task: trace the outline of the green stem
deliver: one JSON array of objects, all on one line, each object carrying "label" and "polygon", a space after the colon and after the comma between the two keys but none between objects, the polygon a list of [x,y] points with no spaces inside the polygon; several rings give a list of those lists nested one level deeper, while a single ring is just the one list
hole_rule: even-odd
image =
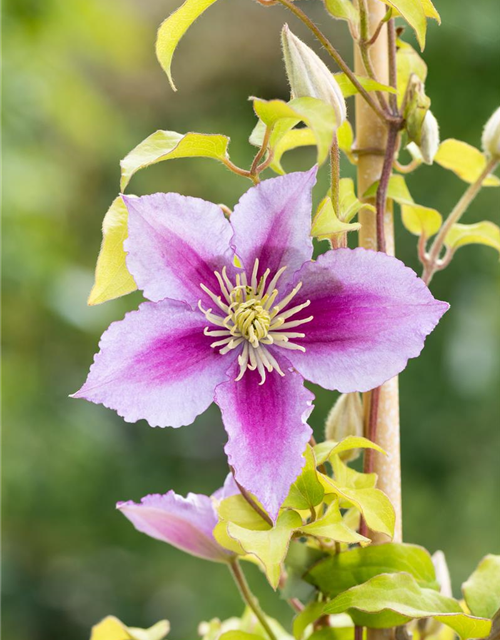
[{"label": "green stem", "polygon": [[383,111],[381,107],[377,104],[363,86],[361,85],[356,76],[345,62],[341,56],[328,39],[308,16],[290,0],[278,0],[278,2],[284,6],[297,16],[310,30],[349,79],[356,88],[360,94],[381,120],[386,121],[391,121],[392,117]]},{"label": "green stem", "polygon": [[252,593],[237,559],[235,559],[228,564],[229,568],[241,595],[243,600],[253,612],[263,628],[266,632],[270,640],[277,640],[257,599]]},{"label": "green stem", "polygon": [[475,198],[481,189],[484,181],[488,176],[496,167],[500,161],[499,157],[493,157],[489,161],[476,181],[469,186],[452,211],[441,228],[424,260],[424,268],[422,278],[426,284],[429,284],[435,272],[441,268],[439,257],[445,242],[446,237],[452,226],[457,223]]}]

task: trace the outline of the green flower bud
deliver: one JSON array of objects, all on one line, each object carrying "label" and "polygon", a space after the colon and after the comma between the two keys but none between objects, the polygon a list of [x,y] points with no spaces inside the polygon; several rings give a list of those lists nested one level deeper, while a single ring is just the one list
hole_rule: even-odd
[{"label": "green flower bud", "polygon": [[334,108],[338,127],[346,120],[346,106],[342,92],[332,73],[316,53],[292,33],[286,23],[282,30],[282,46],[286,71],[292,94],[292,98],[309,97],[317,98],[329,104]]},{"label": "green flower bud", "polygon": [[417,143],[412,142],[407,145],[407,149],[414,159],[418,159],[427,164],[432,165],[435,156],[438,150],[440,142],[439,131],[439,126],[437,120],[429,109],[426,113],[422,126],[420,145],[415,144]]},{"label": "green flower bud", "polygon": [[484,128],[482,138],[482,146],[486,155],[500,158],[500,106],[489,119]]},{"label": "green flower bud", "polygon": [[[341,394],[330,411],[325,424],[325,439],[339,442],[347,436],[363,436],[363,407],[360,393],[354,392],[355,393]],[[341,459],[347,462],[354,460],[359,457],[360,453],[358,449],[343,452],[339,454]]]}]

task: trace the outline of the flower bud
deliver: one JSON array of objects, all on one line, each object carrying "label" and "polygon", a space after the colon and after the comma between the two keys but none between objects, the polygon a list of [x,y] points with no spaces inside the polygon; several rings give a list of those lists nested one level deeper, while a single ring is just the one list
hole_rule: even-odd
[{"label": "flower bud", "polygon": [[482,138],[482,146],[485,153],[489,156],[500,158],[500,106],[489,119],[484,128]]},{"label": "flower bud", "polygon": [[407,145],[407,149],[415,159],[419,159],[425,163],[431,165],[438,150],[440,142],[439,131],[439,126],[437,120],[429,109],[426,113],[422,126],[420,145],[413,142]]},{"label": "flower bud", "polygon": [[[354,392],[355,393],[341,394],[331,409],[326,421],[325,428],[325,439],[328,440],[340,441],[348,436],[363,436],[363,407],[360,393]],[[361,454],[358,448],[340,453],[340,458],[346,462],[354,460]]]},{"label": "flower bud", "polygon": [[337,126],[341,125],[346,119],[346,105],[341,89],[330,70],[314,51],[293,34],[285,23],[282,32],[282,44],[285,66],[292,94],[292,98],[311,97],[322,100],[333,107],[337,118]]}]

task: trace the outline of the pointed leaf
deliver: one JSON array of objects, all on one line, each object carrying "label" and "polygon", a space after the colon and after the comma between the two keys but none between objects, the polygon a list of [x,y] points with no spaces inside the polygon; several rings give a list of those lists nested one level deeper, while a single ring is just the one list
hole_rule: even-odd
[{"label": "pointed leaf", "polygon": [[488,618],[493,618],[500,609],[500,555],[486,555],[481,561],[476,569],[466,582],[462,585],[462,589],[466,603],[472,614],[478,616]]},{"label": "pointed leaf", "polygon": [[302,510],[310,509],[321,504],[324,496],[324,490],[323,486],[319,480],[316,468],[316,462],[312,448],[308,445],[304,454],[305,460],[305,464],[300,475],[290,488],[290,492],[282,507],[286,507]]},{"label": "pointed leaf", "polygon": [[445,244],[454,251],[463,246],[470,244],[480,244],[492,247],[500,252],[500,228],[495,224],[489,221],[483,221],[478,223],[468,225],[457,223],[452,226],[445,238]]},{"label": "pointed leaf", "polygon": [[351,0],[325,0],[325,5],[327,10],[334,18],[348,21],[355,25],[359,22],[359,12],[354,6]]},{"label": "pointed leaf", "polygon": [[[253,530],[269,530],[272,526],[264,520],[242,495],[237,494],[224,499],[217,507],[218,514],[220,519],[236,524],[239,526]],[[258,505],[258,501],[252,496],[252,497]],[[262,508],[260,504],[258,506]]]},{"label": "pointed leaf", "polygon": [[370,448],[376,450],[385,455],[385,451],[378,445],[367,438],[355,436],[348,436],[338,443],[331,440],[320,443],[315,446],[314,449],[317,465],[324,464],[331,456],[336,455],[349,450],[361,448]]},{"label": "pointed leaf", "polygon": [[121,170],[121,190],[125,190],[132,176],[139,170],[165,160],[180,158],[188,158],[199,157],[212,158],[224,162],[228,159],[227,149],[230,139],[224,135],[212,134],[188,133],[184,135],[170,131],[159,130],[149,136],[138,145],[120,162]]},{"label": "pointed leaf", "polygon": [[332,598],[353,587],[364,583],[377,575],[389,573],[405,572],[411,574],[421,587],[437,590],[438,586],[432,561],[430,554],[422,547],[410,544],[387,543],[385,544],[354,548],[337,555],[329,557],[313,566],[307,573],[305,579],[315,585],[328,597]]},{"label": "pointed leaf", "polygon": [[163,640],[167,635],[170,629],[170,625],[167,620],[163,620],[157,623],[148,629],[143,629],[128,627],[117,618],[113,616],[108,616],[92,628],[90,640]]},{"label": "pointed leaf", "polygon": [[138,289],[126,266],[126,254],[123,248],[123,241],[128,237],[128,211],[121,197],[117,197],[111,205],[104,218],[102,226],[103,239],[95,271],[95,282],[89,296],[88,305],[96,305],[127,294]]},{"label": "pointed leaf", "polygon": [[157,34],[156,47],[156,54],[159,61],[168,78],[173,90],[176,91],[171,72],[171,67],[173,55],[179,42],[188,29],[201,14],[213,4],[217,0],[186,0],[182,5],[161,24]]},{"label": "pointed leaf", "polygon": [[397,67],[398,107],[402,104],[408,85],[411,76],[416,75],[424,84],[427,76],[427,65],[411,45],[399,39],[396,59]]},{"label": "pointed leaf", "polygon": [[283,175],[285,172],[281,165],[281,159],[284,153],[293,149],[306,146],[314,146],[316,143],[316,138],[312,130],[307,127],[302,128],[292,129],[283,135],[274,148],[273,158],[269,168],[273,169],[277,174]]},{"label": "pointed leaf", "polygon": [[329,539],[329,540],[351,544],[371,541],[350,528],[345,522],[339,508],[338,501],[334,500],[329,506],[325,514],[317,520],[301,527],[300,532],[310,535]]},{"label": "pointed leaf", "polygon": [[432,617],[454,629],[463,638],[482,638],[488,635],[491,627],[491,621],[486,619],[467,615],[462,610],[458,602],[433,590],[420,587],[414,577],[406,572],[395,574],[381,574],[360,585],[343,592],[326,605],[325,612],[330,613],[341,613],[350,609],[355,609],[369,614],[387,612],[391,612],[406,620]]},{"label": "pointed leaf", "polygon": [[[442,142],[434,159],[439,164],[443,167],[452,171],[463,180],[468,183],[473,183],[478,179],[486,166],[487,160],[485,156],[476,148],[462,141],[454,139],[447,139]],[[492,174],[483,181],[483,186],[500,186],[500,179]]]},{"label": "pointed leaf", "polygon": [[342,222],[350,222],[362,208],[375,212],[375,208],[371,205],[362,202],[357,198],[353,180],[349,178],[341,178],[339,185],[339,201],[340,209],[339,216]]},{"label": "pointed leaf", "polygon": [[[389,180],[387,192],[387,198],[394,200],[401,205],[408,204],[413,205],[414,201],[409,191],[403,176],[397,175],[392,175]],[[376,194],[379,185],[379,181],[377,181],[371,185],[363,195],[363,198],[374,198]]]},{"label": "pointed leaf", "polygon": [[426,16],[422,5],[421,0],[381,0],[387,5],[393,8],[402,16],[415,31],[421,50],[425,48],[426,33],[427,25]]},{"label": "pointed leaf", "polygon": [[[359,82],[366,91],[381,91],[391,93],[396,93],[396,89],[388,85],[385,85],[365,76],[356,75],[356,77]],[[341,89],[344,98],[350,97],[358,93],[358,90],[345,73],[336,73],[334,76]]]},{"label": "pointed leaf", "polygon": [[341,126],[337,130],[337,140],[339,149],[345,153],[351,163],[355,164],[355,159],[352,153],[352,147],[354,140],[354,135],[352,127],[348,120],[345,120]]},{"label": "pointed leaf", "polygon": [[442,216],[437,210],[420,205],[414,204],[403,204],[401,207],[402,219],[403,223],[407,230],[416,235],[420,235],[424,234],[427,239],[435,234],[440,229],[442,222]]},{"label": "pointed leaf", "polygon": [[313,219],[311,230],[311,236],[316,237],[320,240],[326,239],[335,234],[358,230],[362,226],[358,223],[351,224],[343,222],[338,218],[334,210],[332,201],[330,197],[326,197],[321,202]]}]

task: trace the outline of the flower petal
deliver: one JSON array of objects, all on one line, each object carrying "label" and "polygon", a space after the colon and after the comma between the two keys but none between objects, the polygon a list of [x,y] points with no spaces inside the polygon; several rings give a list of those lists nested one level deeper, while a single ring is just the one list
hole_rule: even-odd
[{"label": "flower petal", "polygon": [[233,244],[238,257],[247,271],[252,269],[256,259],[260,260],[259,277],[269,267],[272,276],[285,265],[288,269],[280,281],[281,286],[292,278],[294,273],[306,260],[310,260],[312,253],[312,241],[310,236],[312,203],[311,192],[316,180],[317,166],[307,172],[298,172],[264,181],[246,192],[235,207],[230,219],[234,230]]},{"label": "flower petal", "polygon": [[127,266],[138,286],[151,301],[158,301],[166,297],[187,302],[194,307],[203,296],[200,285],[204,284],[213,291],[220,290],[213,272],[225,266],[232,267],[233,253],[230,249],[232,230],[220,207],[204,200],[172,193],[158,193],[151,195],[138,197],[122,196],[129,212],[128,225],[128,239],[124,241],[124,248],[127,252]]},{"label": "flower petal", "polygon": [[280,358],[280,364],[286,375],[282,377],[275,371],[267,375],[264,385],[259,385],[261,378],[259,372],[247,370],[240,381],[234,381],[240,369],[236,366],[229,372],[230,380],[216,387],[215,400],[221,409],[223,421],[229,438],[225,448],[230,464],[234,468],[236,480],[247,490],[254,494],[272,518],[276,519],[280,506],[288,494],[291,485],[300,473],[304,463],[303,453],[312,432],[306,422],[312,410],[313,394],[304,387],[302,377],[291,370],[285,358]]},{"label": "flower petal", "polygon": [[226,372],[238,352],[238,348],[224,356],[209,346],[213,339],[202,334],[207,322],[201,312],[192,310],[184,303],[166,299],[157,303],[143,303],[138,310],[128,313],[122,321],[113,323],[101,338],[100,351],[96,356],[86,382],[73,397],[81,397],[115,410],[129,423],[145,418],[151,426],[167,426],[178,427],[190,423],[212,403],[215,386],[226,379]]},{"label": "flower petal", "polygon": [[144,497],[139,505],[131,501],[118,503],[117,508],[130,520],[137,530],[174,546],[192,555],[215,561],[227,561],[231,556],[230,552],[223,549],[214,539],[212,532],[218,520],[212,499],[204,495],[190,493],[185,498],[170,491],[163,495],[155,494]]},{"label": "flower petal", "polygon": [[424,345],[425,338],[434,328],[450,305],[435,299],[422,280],[400,261],[385,254],[360,248],[332,250],[319,257],[317,261],[305,264],[295,279],[304,283],[293,303],[298,304],[310,300],[311,304],[293,318],[298,319],[313,315],[313,320],[300,327],[306,336],[293,341],[305,347],[306,351],[287,351],[287,357],[295,368],[307,379],[327,389],[335,389],[345,393],[370,390],[401,372],[409,359],[419,355]]}]

